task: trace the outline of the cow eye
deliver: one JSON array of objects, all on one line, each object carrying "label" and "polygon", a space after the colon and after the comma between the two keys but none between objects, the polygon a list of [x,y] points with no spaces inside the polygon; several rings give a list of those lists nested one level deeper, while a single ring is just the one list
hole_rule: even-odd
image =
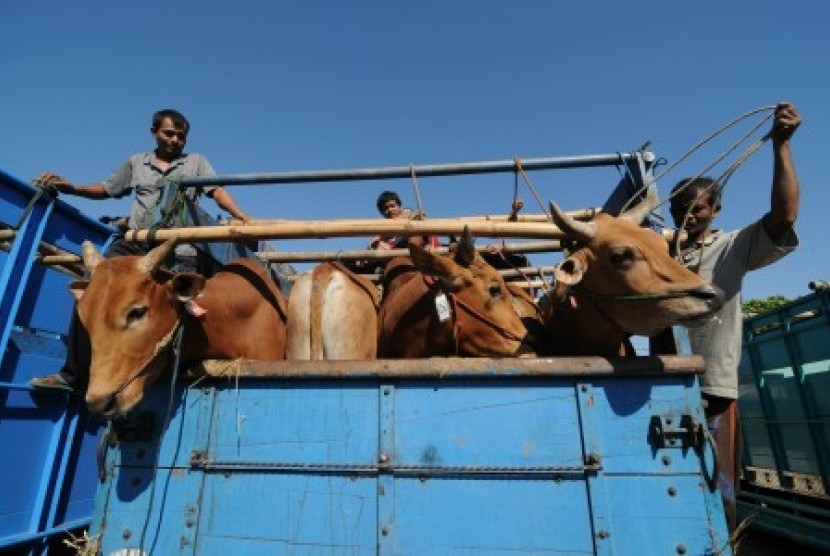
[{"label": "cow eye", "polygon": [[494,298],[502,295],[502,289],[500,284],[493,284],[489,286],[488,290],[490,297]]},{"label": "cow eye", "polygon": [[633,262],[635,261],[636,255],[633,249],[625,247],[614,251],[613,250],[610,256],[610,260],[614,267],[621,269],[626,269],[632,266]]},{"label": "cow eye", "polygon": [[144,306],[140,306],[131,308],[127,314],[126,319],[128,324],[136,321],[144,317],[148,312],[148,307]]}]

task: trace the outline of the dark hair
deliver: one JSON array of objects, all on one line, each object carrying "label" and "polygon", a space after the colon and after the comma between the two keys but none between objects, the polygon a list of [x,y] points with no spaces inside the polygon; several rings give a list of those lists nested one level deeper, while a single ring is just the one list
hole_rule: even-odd
[{"label": "dark hair", "polygon": [[696,178],[686,178],[678,182],[671,190],[671,199],[672,204],[679,203],[681,198],[688,199],[692,192],[695,192],[695,198],[698,192],[705,192],[709,194],[709,199],[712,206],[716,206],[720,204],[721,188],[717,181],[710,177],[705,176]]},{"label": "dark hair", "polygon": [[151,128],[153,132],[158,130],[164,118],[169,118],[177,129],[182,129],[185,133],[189,133],[190,126],[189,122],[185,116],[177,110],[171,109],[163,109],[158,111],[153,115]]},{"label": "dark hair", "polygon": [[384,212],[384,208],[387,202],[391,200],[396,202],[399,206],[403,206],[400,198],[396,192],[387,190],[382,192],[377,198],[376,205],[378,210],[382,215]]}]

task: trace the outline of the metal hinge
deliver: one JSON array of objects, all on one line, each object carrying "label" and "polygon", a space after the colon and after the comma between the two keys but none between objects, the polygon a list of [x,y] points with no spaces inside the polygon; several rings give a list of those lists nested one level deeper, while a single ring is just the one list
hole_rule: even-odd
[{"label": "metal hinge", "polygon": [[652,443],[657,449],[666,448],[687,448],[691,447],[698,451],[703,445],[704,425],[696,421],[689,413],[681,416],[670,416],[656,415],[652,416],[649,426],[649,437]]}]

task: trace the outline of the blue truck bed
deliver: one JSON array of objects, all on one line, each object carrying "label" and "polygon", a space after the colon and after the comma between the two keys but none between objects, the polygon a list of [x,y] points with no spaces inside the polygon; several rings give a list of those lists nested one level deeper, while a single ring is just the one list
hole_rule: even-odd
[{"label": "blue truck bed", "polygon": [[158,554],[602,554],[729,554],[730,550],[719,492],[712,489],[713,453],[697,425],[703,421],[696,375],[703,363],[696,357],[665,357],[611,364],[605,359],[476,360],[270,363],[239,364],[235,377],[203,380],[189,389],[159,383],[119,431],[120,441],[107,457],[107,480],[98,493],[91,535],[104,554],[131,548]]}]

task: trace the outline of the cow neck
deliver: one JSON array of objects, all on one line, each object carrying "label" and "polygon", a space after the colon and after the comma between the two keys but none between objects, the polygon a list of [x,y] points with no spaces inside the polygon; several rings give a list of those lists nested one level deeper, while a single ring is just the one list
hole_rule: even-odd
[{"label": "cow neck", "polygon": [[451,318],[453,322],[453,328],[455,340],[455,348],[456,356],[460,356],[460,342],[462,330],[462,325],[459,316],[459,307],[476,319],[488,325],[505,338],[521,342],[525,339],[524,338],[512,332],[478,311],[458,297],[455,293],[444,291],[439,282],[435,277],[426,274],[422,274],[425,283],[430,291],[439,291],[444,293],[450,300],[452,307]]},{"label": "cow neck", "polygon": [[[623,342],[626,334],[623,328],[596,302],[596,298],[593,298],[582,289],[569,285],[562,298],[557,301],[564,309],[564,310],[574,314],[580,311],[594,310],[607,324],[610,327],[609,334],[616,334],[619,338],[619,343],[615,336],[612,342],[603,341],[603,345],[611,346],[612,345],[618,346]],[[574,329],[564,331],[570,334]]]},{"label": "cow neck", "polygon": [[452,292],[446,292],[441,286],[438,280],[433,276],[422,273],[423,280],[429,292],[443,292],[448,298],[451,305],[451,313],[450,317],[452,322],[453,341],[455,349],[455,356],[460,356],[460,343],[462,331],[462,326],[458,316],[458,309],[457,311],[458,301],[457,296]]}]

